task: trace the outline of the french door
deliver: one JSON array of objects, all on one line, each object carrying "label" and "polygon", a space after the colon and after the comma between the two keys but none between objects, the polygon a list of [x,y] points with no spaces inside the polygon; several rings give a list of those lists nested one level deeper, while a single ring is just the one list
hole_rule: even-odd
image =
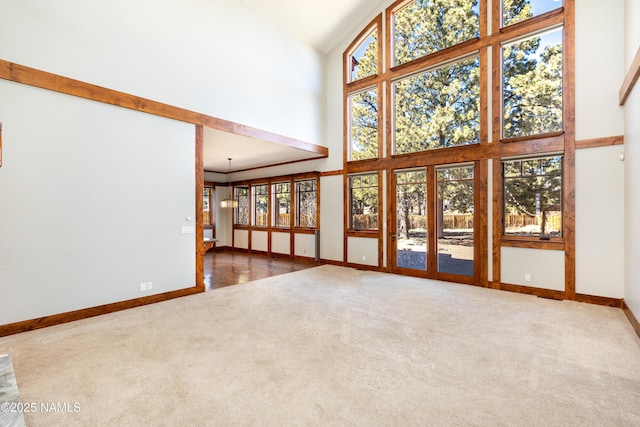
[{"label": "french door", "polygon": [[475,220],[476,190],[475,163],[457,165],[427,166],[418,168],[395,170],[390,174],[390,186],[391,224],[389,244],[389,264],[393,272],[402,274],[472,283],[477,283],[476,240]]}]

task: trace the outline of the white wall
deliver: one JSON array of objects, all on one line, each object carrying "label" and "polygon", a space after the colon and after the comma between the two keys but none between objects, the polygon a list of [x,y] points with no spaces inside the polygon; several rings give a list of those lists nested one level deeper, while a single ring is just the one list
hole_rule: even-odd
[{"label": "white wall", "polygon": [[268,239],[269,233],[265,231],[261,231],[251,230],[251,249],[256,251],[267,252],[268,250]]},{"label": "white wall", "polygon": [[[640,83],[636,83],[635,87],[626,102],[625,107],[625,143],[626,147],[625,168],[625,284],[624,300],[636,316],[640,319],[640,258],[640,222],[637,217],[640,210],[640,122]],[[634,0],[626,0],[625,5],[625,70],[628,70],[633,59],[640,46],[640,3]]]},{"label": "white wall", "polygon": [[296,233],[294,236],[294,247],[295,245],[294,255],[302,257],[315,258],[316,247],[316,243],[315,234],[306,234]]},{"label": "white wall", "polygon": [[248,242],[248,230],[236,229],[238,230],[234,230],[234,243],[233,247],[243,249],[249,249]]},{"label": "white wall", "polygon": [[347,262],[355,264],[359,264],[371,266],[379,266],[378,259],[378,238],[348,237],[347,242],[348,247]]},{"label": "white wall", "polygon": [[[3,123],[3,165],[0,169],[0,305],[0,325],[188,287],[195,286],[195,234],[181,234],[181,226],[194,225],[185,218],[195,218],[194,187],[195,126],[1,80],[0,81],[0,116]],[[152,281],[152,291],[140,293],[139,283]]]},{"label": "white wall", "polygon": [[605,2],[598,0],[576,0],[575,4],[576,12],[576,71],[575,75],[576,85],[576,140],[620,135],[624,134],[624,111],[618,104],[618,92],[625,73],[624,65],[622,60],[624,48],[624,0],[609,0]]},{"label": "white wall", "polygon": [[[1,81],[0,86],[0,114],[4,129],[5,165],[0,171],[0,223],[0,289],[7,297],[0,308],[0,324],[139,297],[139,282],[153,281],[153,293],[193,286],[195,269],[194,236],[178,234],[187,216],[194,217],[194,126]],[[96,2],[61,0],[54,4],[44,0],[0,1],[0,59],[1,59],[322,145],[324,141],[323,55],[270,21],[243,2],[232,0],[151,0]],[[217,210],[217,237],[230,246],[231,230],[229,211]]]},{"label": "white wall", "polygon": [[576,207],[576,293],[618,298],[624,297],[624,222],[624,162],[618,157],[624,153],[624,146],[613,146],[576,150],[576,181],[581,184],[576,189],[575,199]]},{"label": "white wall", "polygon": [[[501,281],[502,283],[533,287],[561,291],[565,291],[565,271],[564,267],[565,255],[564,251],[550,250],[540,250],[523,248],[505,247],[501,247]],[[529,275],[530,281],[526,280],[525,275]]]},{"label": "white wall", "polygon": [[321,225],[320,236],[320,257],[325,260],[344,261],[344,205],[343,201],[344,195],[342,174],[333,176],[321,177],[320,182],[321,191],[320,210]]},{"label": "white wall", "polygon": [[0,58],[13,62],[259,128],[317,144],[322,144],[323,93],[322,80],[323,55],[266,18],[242,1],[230,0],[113,0],[106,2],[79,0],[27,0],[13,1],[3,0],[0,16]]},{"label": "white wall", "polygon": [[272,252],[274,253],[281,254],[290,255],[291,251],[291,241],[289,232],[271,232],[272,240]]}]

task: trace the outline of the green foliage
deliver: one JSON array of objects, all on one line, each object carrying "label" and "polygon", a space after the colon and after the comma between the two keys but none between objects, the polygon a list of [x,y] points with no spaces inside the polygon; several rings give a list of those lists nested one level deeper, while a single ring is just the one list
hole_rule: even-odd
[{"label": "green foliage", "polygon": [[[364,50],[359,58],[356,58],[356,54],[352,56],[357,61],[357,65],[353,64],[352,75],[352,82],[378,73],[378,32],[375,31],[363,42]],[[360,51],[360,46],[357,50],[355,51]]]},{"label": "green foliage", "polygon": [[360,160],[378,157],[378,91],[375,88],[354,94],[350,97],[351,113],[351,160]]},{"label": "green foliage", "polygon": [[395,154],[401,154],[479,142],[479,57],[474,57],[398,81],[394,84],[395,94]]},{"label": "green foliage", "polygon": [[373,174],[357,175],[349,177],[350,201],[350,211],[351,219],[350,228],[357,229],[376,229],[378,226],[378,173],[371,173]]},{"label": "green foliage", "polygon": [[540,53],[541,37],[537,36],[503,47],[503,137],[510,138],[548,133],[562,130],[562,44],[545,45]]},{"label": "green foliage", "polygon": [[479,36],[478,0],[417,0],[410,3],[394,15],[394,44],[395,50],[394,64],[399,65]]},{"label": "green foliage", "polygon": [[542,158],[504,162],[504,186],[505,192],[504,197],[505,213],[512,213],[523,214],[530,217],[541,216],[540,230],[534,234],[547,235],[547,217],[550,212],[560,212],[562,208],[562,156]]},{"label": "green foliage", "polygon": [[503,0],[503,25],[505,26],[513,24],[524,20],[529,18],[533,16],[531,5],[529,0]]},{"label": "green foliage", "polygon": [[[396,209],[397,225],[396,230],[398,239],[409,238],[409,233],[417,225],[421,224],[423,229],[426,230],[426,171],[424,170],[401,172],[396,173]],[[416,218],[422,219],[419,221],[415,221]],[[414,218],[414,224],[411,223]]]}]

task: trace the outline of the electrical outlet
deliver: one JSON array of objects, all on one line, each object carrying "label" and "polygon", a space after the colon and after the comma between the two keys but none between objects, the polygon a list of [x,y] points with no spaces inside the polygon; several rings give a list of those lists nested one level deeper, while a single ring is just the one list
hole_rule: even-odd
[{"label": "electrical outlet", "polygon": [[146,282],[141,282],[140,285],[140,292],[145,292],[147,290],[147,286]]},{"label": "electrical outlet", "polygon": [[525,280],[526,282],[530,282],[531,280],[531,275],[529,274],[525,274]]},{"label": "electrical outlet", "polygon": [[366,257],[364,254],[362,257],[362,261],[366,261]]},{"label": "electrical outlet", "polygon": [[146,285],[146,290],[152,290],[153,284],[152,282],[147,282]]}]

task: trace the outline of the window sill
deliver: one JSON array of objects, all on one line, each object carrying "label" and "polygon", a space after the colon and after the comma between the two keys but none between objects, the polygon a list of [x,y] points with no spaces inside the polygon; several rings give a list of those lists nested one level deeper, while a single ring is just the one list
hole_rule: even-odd
[{"label": "window sill", "polygon": [[295,227],[293,231],[295,232],[293,233],[304,234],[313,234],[316,232],[316,228],[299,227]]},{"label": "window sill", "polygon": [[378,230],[362,230],[348,229],[346,235],[349,237],[360,237],[373,238],[377,238],[378,236]]},{"label": "window sill", "polygon": [[540,134],[524,136],[508,138],[504,138],[500,139],[500,143],[512,143],[524,141],[543,140],[551,139],[559,137],[564,135],[564,131],[560,131],[556,132],[548,133],[544,134]]},{"label": "window sill", "polygon": [[559,238],[554,238],[547,240],[542,240],[536,237],[510,236],[503,236],[501,239],[501,246],[505,247],[528,248],[533,249],[556,250],[565,250],[565,243],[563,239]]}]

